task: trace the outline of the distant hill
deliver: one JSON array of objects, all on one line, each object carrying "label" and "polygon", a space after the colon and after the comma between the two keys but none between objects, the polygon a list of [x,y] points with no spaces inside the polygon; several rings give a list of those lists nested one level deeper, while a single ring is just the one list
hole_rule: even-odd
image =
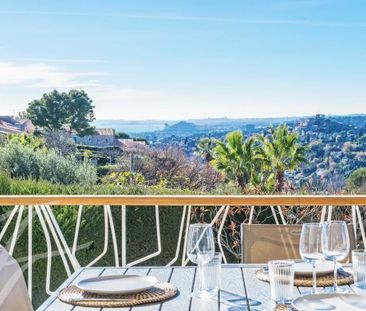
[{"label": "distant hill", "polygon": [[165,134],[176,135],[180,136],[189,135],[193,133],[198,131],[198,127],[193,123],[184,121],[181,121],[179,122],[169,126],[168,124],[163,131]]}]

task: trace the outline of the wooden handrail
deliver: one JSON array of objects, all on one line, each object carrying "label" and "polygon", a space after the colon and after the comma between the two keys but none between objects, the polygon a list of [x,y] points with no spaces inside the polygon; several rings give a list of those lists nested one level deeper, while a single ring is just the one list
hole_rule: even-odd
[{"label": "wooden handrail", "polygon": [[151,206],[155,205],[164,206],[182,206],[186,205],[197,206],[219,206],[223,205],[238,206],[267,206],[271,205],[290,206],[347,206],[358,205],[362,206],[366,205],[366,195],[8,195],[10,196],[2,195],[0,198],[0,206],[29,205],[97,205],[114,205],[118,206],[122,205],[133,206]]}]

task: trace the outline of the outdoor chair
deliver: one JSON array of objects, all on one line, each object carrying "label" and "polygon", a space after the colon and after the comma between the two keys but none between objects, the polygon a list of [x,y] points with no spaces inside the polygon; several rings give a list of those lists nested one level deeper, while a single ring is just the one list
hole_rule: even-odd
[{"label": "outdoor chair", "polygon": [[28,295],[27,287],[24,279],[23,274],[18,264],[8,253],[4,247],[0,246],[0,311],[29,311],[33,310],[32,305],[30,299]]},{"label": "outdoor chair", "polygon": [[[301,259],[299,252],[299,243],[302,225],[300,224],[293,225],[269,224],[241,224],[242,263],[266,263],[270,260],[283,259]],[[348,224],[348,228],[350,239],[350,250],[356,248],[356,243],[352,224]],[[351,258],[350,253],[344,262],[349,262]]]}]

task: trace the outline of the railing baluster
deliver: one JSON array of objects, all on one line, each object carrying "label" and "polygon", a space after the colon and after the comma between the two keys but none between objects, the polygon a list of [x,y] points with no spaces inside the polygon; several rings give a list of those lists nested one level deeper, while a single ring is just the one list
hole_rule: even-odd
[{"label": "railing baluster", "polygon": [[218,232],[218,245],[223,259],[225,264],[227,264],[227,260],[223,250],[221,240],[221,236],[224,226],[227,217],[228,211],[229,213],[230,206],[228,205],[225,209],[225,211],[222,219],[221,222]]},{"label": "railing baluster", "polygon": [[278,211],[280,215],[281,220],[283,225],[286,225],[287,223],[285,219],[282,211],[281,206],[278,205],[278,207],[277,205]]},{"label": "railing baluster", "polygon": [[109,237],[108,232],[109,234],[109,228],[108,213],[105,205],[103,209],[104,211],[104,245],[103,250],[99,256],[98,256],[87,265],[87,267],[89,267],[93,265],[97,262],[107,253],[108,247],[108,243]]},{"label": "railing baluster", "polygon": [[73,256],[69,247],[59,226],[57,221],[50,207],[51,206],[45,205],[46,212],[48,212],[49,217],[51,221],[51,223],[55,229],[58,236],[59,240],[63,246],[67,255],[68,255],[69,259],[74,270],[76,270],[81,267],[80,266],[80,265],[76,258]]},{"label": "railing baluster", "polygon": [[272,212],[272,214],[274,218],[276,225],[279,225],[279,223],[275,210],[273,206],[271,204],[270,208]]},{"label": "railing baluster", "polygon": [[320,223],[324,223],[327,210],[327,206],[324,205],[322,208]]},{"label": "railing baluster", "polygon": [[72,249],[72,255],[74,256],[76,255],[76,251],[78,240],[80,227],[81,223],[81,219],[82,215],[83,207],[82,205],[79,205],[77,218],[76,223],[75,231],[74,236],[73,244]]},{"label": "railing baluster", "polygon": [[332,218],[332,216],[333,206],[329,205],[331,206],[328,206],[328,214],[327,221],[330,222]]},{"label": "railing baluster", "polygon": [[51,271],[52,261],[52,248],[51,239],[43,216],[38,206],[34,206],[37,214],[40,221],[40,223],[46,239],[47,251],[47,258],[46,279],[46,283],[45,287],[47,294],[52,295],[53,293],[50,288]]},{"label": "railing baluster", "polygon": [[248,219],[248,224],[252,224],[252,223],[254,212],[255,207],[253,206],[251,206],[250,210],[249,221]]},{"label": "railing baluster", "polygon": [[178,236],[177,245],[175,256],[166,266],[170,266],[178,260],[179,256],[180,249],[183,232],[185,216],[186,215],[187,205],[184,205],[182,214],[180,228]]},{"label": "railing baluster", "polygon": [[18,204],[17,206],[14,207],[5,223],[3,229],[1,230],[0,237],[0,241],[1,241],[7,230],[12,220],[17,212],[19,208]]},{"label": "railing baluster", "polygon": [[359,207],[360,206],[356,205],[356,211],[358,218],[358,222],[359,220],[361,234],[364,247],[365,249],[366,245],[366,239],[365,232],[362,220],[362,218]]},{"label": "railing baluster", "polygon": [[[356,208],[353,204],[351,208],[352,214],[352,220],[354,236],[356,241],[357,241],[357,221]],[[360,224],[361,226],[363,225],[361,224]]]},{"label": "railing baluster", "polygon": [[127,259],[126,248],[126,205],[122,205],[121,210],[121,252],[122,262],[122,266],[125,267],[127,262],[126,257]]},{"label": "railing baluster", "polygon": [[24,206],[21,206],[19,210],[18,215],[16,222],[15,227],[12,238],[9,250],[9,253],[12,257],[14,250],[15,246],[18,236],[19,229],[22,217],[23,212],[24,210]]},{"label": "railing baluster", "polygon": [[117,246],[116,233],[114,225],[113,218],[111,210],[111,208],[108,204],[108,206],[106,206],[108,215],[109,215],[109,219],[111,231],[113,247],[114,248],[115,262],[116,267],[120,266],[119,265],[118,248]]},{"label": "railing baluster", "polygon": [[32,231],[33,213],[32,215],[33,208],[30,204],[28,207],[28,294],[31,300],[32,300],[32,267],[33,261],[32,242]]},{"label": "railing baluster", "polygon": [[67,275],[69,276],[71,275],[71,271],[68,263],[66,258],[62,247],[61,242],[60,242],[55,229],[49,216],[45,207],[46,206],[41,206],[40,209],[44,216],[52,235],[56,245],[59,252],[65,268]]},{"label": "railing baluster", "polygon": [[182,261],[181,265],[183,266],[187,265],[185,264],[185,260],[187,245],[188,231],[190,222],[191,212],[191,205],[189,205],[188,210],[186,226],[185,235],[184,243],[183,248],[182,257]]}]

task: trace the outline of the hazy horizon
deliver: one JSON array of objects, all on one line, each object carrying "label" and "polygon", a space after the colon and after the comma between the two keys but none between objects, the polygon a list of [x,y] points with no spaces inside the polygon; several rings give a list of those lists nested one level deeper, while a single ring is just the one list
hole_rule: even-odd
[{"label": "hazy horizon", "polygon": [[[131,122],[152,121],[150,122],[159,121],[177,121],[175,122],[184,121],[207,120],[221,120],[219,119],[226,120],[239,120],[262,119],[280,119],[301,118],[312,117],[318,114],[314,114],[312,115],[285,115],[281,116],[259,117],[228,117],[224,116],[201,118],[193,118],[171,119],[163,119],[165,118],[157,119],[129,119],[113,118],[97,119],[94,121],[118,121]],[[343,117],[350,116],[361,116],[366,115],[365,113],[353,113],[349,114],[320,114],[329,117],[335,117],[339,116]]]},{"label": "hazy horizon", "polygon": [[[288,116],[286,117],[254,118],[215,118],[193,119],[188,119],[168,120],[164,119],[156,120],[135,120],[107,119],[104,120],[100,119],[96,120],[91,124],[99,128],[113,128],[118,132],[125,132],[129,134],[136,134],[164,130],[166,124],[173,125],[179,122],[186,121],[205,128],[214,128],[218,126],[220,127],[233,128],[250,124],[261,125],[268,124],[266,125],[290,122],[294,120],[299,120],[303,118],[309,118],[315,116]],[[326,115],[326,117],[342,117],[365,116],[365,114],[349,114],[345,115]]]}]

